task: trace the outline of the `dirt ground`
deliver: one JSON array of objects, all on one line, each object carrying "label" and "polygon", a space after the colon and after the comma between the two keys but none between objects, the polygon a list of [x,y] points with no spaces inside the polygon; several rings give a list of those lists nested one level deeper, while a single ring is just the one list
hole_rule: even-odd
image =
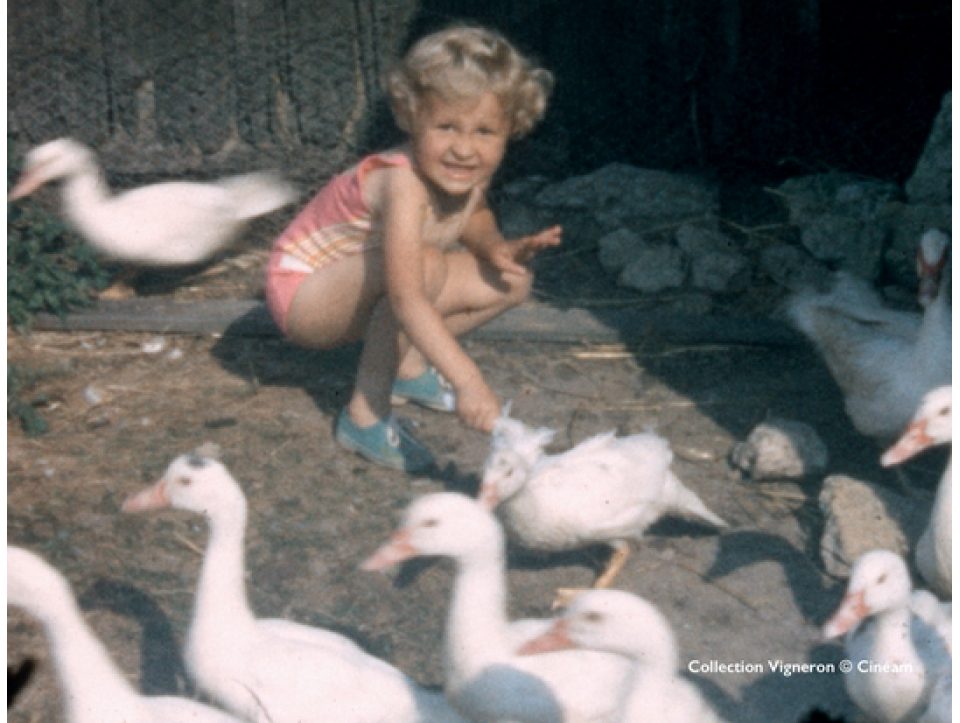
[{"label": "dirt ground", "polygon": [[[444,415],[410,406],[399,410],[438,457],[437,469],[421,479],[376,467],[334,445],[332,421],[350,393],[357,348],[326,352],[305,351],[274,337],[249,337],[230,330],[210,336],[107,332],[8,333],[8,362],[26,376],[21,396],[49,424],[48,434],[29,438],[13,419],[8,424],[8,541],[41,553],[69,577],[88,621],[132,682],[148,695],[188,691],[179,651],[187,630],[206,530],[202,520],[181,512],[129,517],[118,511],[125,497],[156,478],[175,456],[212,441],[247,494],[250,506],[246,541],[249,597],[257,615],[287,617],[343,632],[425,684],[442,684],[440,641],[453,571],[447,561],[412,562],[393,577],[357,571],[358,564],[388,537],[406,503],[421,494],[442,488],[474,494],[489,440]],[[692,661],[760,664],[762,672],[690,674],[719,712],[733,722],[797,722],[815,708],[854,719],[840,674],[771,673],[769,661],[838,663],[840,646],[819,642],[818,629],[842,596],[843,582],[825,574],[818,551],[823,518],[816,503],[821,481],[758,483],[743,479],[727,462],[730,447],[770,414],[813,424],[830,449],[829,471],[893,485],[894,474],[878,467],[879,448],[853,431],[828,373],[809,346],[688,345],[642,340],[623,346],[466,339],[465,345],[518,419],[560,430],[553,448],[560,450],[606,428],[631,433],[653,428],[672,442],[677,475],[732,525],[725,533],[669,518],[651,529],[616,583],[655,602],[675,625],[685,671]],[[508,563],[511,617],[548,615],[554,589],[590,583],[605,551],[545,556],[511,548]],[[12,607],[8,612],[7,669],[31,671],[7,715],[14,723],[57,720],[60,701],[41,629]],[[186,300],[220,296],[256,298],[265,254],[261,241],[195,273],[142,281],[138,292]],[[632,300],[602,276],[591,249],[564,247],[549,259],[541,300],[563,299],[590,309],[615,303],[672,304],[683,310],[684,298]],[[923,457],[906,468],[918,505],[930,505],[940,459]],[[749,297],[711,304],[720,313],[752,312],[770,305],[770,287],[756,286]]]},{"label": "dirt ground", "polygon": [[[128,517],[118,511],[123,498],[158,476],[175,455],[213,441],[250,499],[247,550],[250,601],[259,615],[288,617],[342,631],[426,684],[441,684],[440,641],[452,572],[444,561],[409,564],[394,577],[359,572],[356,565],[389,535],[401,509],[415,496],[437,489],[474,493],[489,440],[442,415],[410,406],[401,410],[438,457],[438,469],[424,479],[378,468],[334,445],[331,421],[350,391],[356,349],[322,353],[300,350],[276,338],[245,338],[228,332],[219,336],[44,332],[8,337],[8,361],[35,373],[27,395],[51,427],[46,435],[30,438],[12,421],[8,428],[8,541],[44,555],[70,578],[88,620],[132,682],[151,695],[187,690],[179,650],[187,629],[205,531],[202,519],[176,512]],[[558,450],[612,426],[625,433],[654,428],[670,440],[676,453],[675,470],[732,528],[719,536],[709,529],[672,519],[656,525],[630,560],[617,585],[656,602],[676,627],[683,661],[837,662],[841,648],[819,643],[816,631],[841,596],[843,584],[825,574],[817,552],[821,521],[816,501],[820,481],[760,484],[743,480],[726,462],[730,447],[769,414],[813,423],[830,447],[830,471],[892,484],[892,475],[876,466],[877,447],[856,435],[845,420],[837,391],[811,350],[796,348],[642,345],[628,347],[465,341],[501,397],[513,400],[515,417],[559,429]],[[693,674],[717,709],[733,721],[796,721],[814,707],[850,714],[840,674],[780,674]],[[590,582],[602,551],[546,557],[512,549],[509,560],[510,616],[547,615],[554,588]],[[34,672],[8,712],[10,722],[56,720],[59,703],[45,642],[37,625],[17,610],[8,610],[8,670],[35,660]],[[907,471],[918,482],[917,498],[928,499],[936,473],[929,461]]]}]

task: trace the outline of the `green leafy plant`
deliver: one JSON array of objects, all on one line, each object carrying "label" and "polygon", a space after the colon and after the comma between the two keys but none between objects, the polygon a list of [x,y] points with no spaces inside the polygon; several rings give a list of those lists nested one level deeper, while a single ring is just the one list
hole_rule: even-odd
[{"label": "green leafy plant", "polygon": [[[7,297],[8,321],[19,329],[28,328],[34,315],[39,312],[48,312],[63,316],[70,308],[91,304],[95,292],[109,283],[110,274],[99,262],[93,250],[55,218],[34,203],[27,201],[8,205],[7,240]],[[7,157],[10,175],[16,176],[19,171]]]},{"label": "green leafy plant", "polygon": [[17,420],[28,436],[38,436],[46,433],[49,429],[47,422],[41,417],[33,403],[24,398],[25,393],[33,386],[35,380],[34,375],[24,368],[14,364],[9,364],[7,370],[7,418]]},{"label": "green leafy plant", "polygon": [[18,206],[11,204],[8,208],[7,248],[7,300],[9,321],[18,328],[28,327],[35,313],[44,311],[63,316],[72,307],[90,305],[96,291],[105,287],[110,275],[99,263],[93,251],[74,236],[59,222],[34,205]]}]

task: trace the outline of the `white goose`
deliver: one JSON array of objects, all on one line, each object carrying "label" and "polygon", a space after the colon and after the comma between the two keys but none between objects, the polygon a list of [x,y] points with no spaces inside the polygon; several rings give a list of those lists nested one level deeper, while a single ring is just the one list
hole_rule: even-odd
[{"label": "white goose", "polygon": [[238,715],[259,723],[294,723],[298,721],[336,721],[344,723],[439,721],[463,721],[439,694],[422,689],[395,667],[363,651],[353,641],[332,632],[284,620],[254,618],[245,594],[243,541],[247,507],[243,491],[224,466],[216,461],[193,454],[175,458],[159,481],[124,502],[123,511],[134,512],[172,507],[202,514],[208,519],[210,535],[201,570],[194,613],[185,648],[185,664],[200,689]]},{"label": "white goose", "polygon": [[953,720],[952,713],[952,671],[948,669],[944,674],[940,676],[934,685],[927,708],[917,721],[917,723],[949,723]]},{"label": "white goose", "polygon": [[101,642],[86,624],[67,581],[60,573],[36,554],[20,547],[7,547],[7,603],[22,608],[42,622],[49,641],[56,670],[61,685],[65,719],[70,723],[221,723],[238,722],[236,718],[198,702],[174,696],[145,697],[137,693],[119,671]]},{"label": "white goose", "polygon": [[829,639],[845,634],[846,657],[853,663],[853,669],[843,677],[847,692],[859,708],[873,720],[889,723],[914,720],[927,709],[934,684],[951,666],[949,635],[945,638],[940,630],[951,626],[943,619],[931,622],[924,595],[919,598],[923,605],[915,607],[908,570],[902,558],[888,550],[873,550],[862,555],[854,564],[846,593],[837,610],[823,628],[824,638]]},{"label": "white goose", "polygon": [[436,493],[416,499],[405,512],[400,526],[391,539],[362,564],[364,569],[380,570],[414,556],[442,555],[453,559],[457,568],[445,633],[446,693],[451,702],[472,720],[549,723],[608,720],[614,710],[616,697],[630,668],[620,656],[588,651],[570,651],[535,657],[521,657],[516,654],[521,641],[546,630],[550,621],[526,621],[514,628],[506,619],[504,535],[494,516],[468,497],[454,493]]},{"label": "white goose", "polygon": [[720,719],[703,698],[695,686],[679,675],[680,662],[678,645],[670,624],[655,606],[638,596],[618,590],[591,590],[579,594],[546,633],[522,646],[520,653],[525,655],[577,648],[603,651],[620,655],[630,660],[633,669],[618,699],[618,710],[613,720],[623,723],[720,723]]},{"label": "white goose", "polygon": [[[649,526],[666,514],[678,514],[724,528],[727,523],[708,509],[695,493],[683,485],[670,468],[673,456],[667,441],[651,431],[618,438],[613,431],[593,436],[562,454],[545,455],[544,448],[554,436],[554,431],[546,428],[535,429],[509,417],[509,408],[506,404],[501,417],[495,422],[491,448],[483,470],[479,500],[488,509],[497,508],[509,535],[531,549],[554,551],[570,550],[594,544],[608,544],[614,551],[606,567],[593,586],[608,587],[626,562],[632,540],[639,540]],[[574,590],[560,590],[560,600],[567,599]]]},{"label": "white goose", "polygon": [[[920,573],[927,584],[940,596],[948,599],[952,597],[952,454],[939,483],[930,520],[919,540],[915,552],[915,560]],[[898,464],[931,446],[950,443],[952,439],[952,387],[944,385],[927,393],[913,419],[900,439],[884,453],[880,461],[886,466]]]},{"label": "white goose", "polygon": [[[847,274],[838,274],[833,288],[827,293],[799,292],[788,301],[788,311],[795,325],[816,345],[844,396],[845,409],[855,428],[866,436],[891,440],[903,430],[924,394],[930,389],[950,382],[952,341],[949,273],[942,273],[950,242],[944,233],[931,229],[923,235],[918,248],[919,299],[925,307],[923,315],[889,309],[866,283]],[[939,282],[938,292],[931,301],[931,288]]]},{"label": "white goose", "polygon": [[164,182],[141,187],[112,195],[92,150],[73,139],[61,138],[36,147],[27,152],[23,174],[9,194],[12,201],[31,194],[47,182],[63,179],[63,211],[67,220],[90,245],[111,259],[138,266],[159,267],[188,266],[209,259],[231,241],[247,221],[278,209],[294,201],[297,193],[275,173],[263,172],[240,175],[210,182]]}]

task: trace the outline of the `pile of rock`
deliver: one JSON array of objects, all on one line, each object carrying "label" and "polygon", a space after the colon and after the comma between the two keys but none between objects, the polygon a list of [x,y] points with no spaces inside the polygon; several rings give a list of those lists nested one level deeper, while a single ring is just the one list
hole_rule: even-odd
[{"label": "pile of rock", "polygon": [[950,230],[951,126],[951,97],[948,92],[914,173],[902,188],[895,183],[835,172],[791,178],[769,192],[779,200],[783,218],[777,232],[756,236],[721,217],[719,184],[701,177],[615,163],[588,174],[553,183],[535,176],[508,184],[499,192],[498,210],[507,237],[530,233],[552,223],[563,223],[566,237],[579,247],[596,247],[599,262],[618,284],[646,294],[682,290],[710,297],[742,294],[760,283],[772,283],[784,292],[824,281],[830,269],[843,269],[882,286],[891,299],[908,302],[916,283],[914,262],[917,239],[928,226]]}]

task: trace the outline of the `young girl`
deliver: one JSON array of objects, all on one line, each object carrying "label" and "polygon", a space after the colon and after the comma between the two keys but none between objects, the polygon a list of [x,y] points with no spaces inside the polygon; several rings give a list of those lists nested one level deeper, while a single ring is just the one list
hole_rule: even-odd
[{"label": "young girl", "polygon": [[485,195],[510,139],[525,135],[543,115],[553,78],[546,70],[532,67],[501,35],[476,27],[455,27],[421,38],[388,78],[388,90],[397,124],[410,137],[403,146],[367,157],[322,188],[275,242],[267,270],[266,301],[281,330],[295,343],[325,349],[364,339],[353,395],[336,420],[335,436],[339,443],[381,465],[418,472],[433,463],[430,454],[391,416],[391,402],[409,401],[456,414],[469,426],[488,432],[499,413],[499,401],[456,338],[526,299],[533,280],[526,263],[541,249],[561,243],[560,226],[508,242],[499,231]]}]

